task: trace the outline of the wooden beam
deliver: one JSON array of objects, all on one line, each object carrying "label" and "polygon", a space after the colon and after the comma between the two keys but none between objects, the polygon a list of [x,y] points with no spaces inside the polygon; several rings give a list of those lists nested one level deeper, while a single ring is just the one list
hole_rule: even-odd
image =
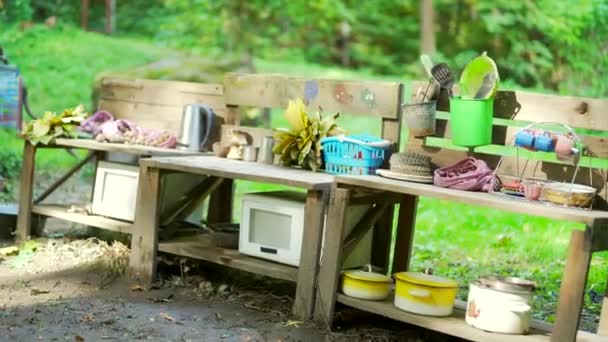
[{"label": "wooden beam", "polygon": [[592,239],[592,251],[595,252],[604,251],[608,250],[608,217],[603,219],[596,219],[593,224]]},{"label": "wooden beam", "polygon": [[418,196],[410,195],[403,195],[399,207],[399,212],[394,251],[391,273],[401,272],[408,270],[410,261],[416,222],[416,216],[418,200]]},{"label": "wooden beam", "polygon": [[167,225],[172,222],[186,217],[207,197],[220,185],[223,179],[221,178],[211,176],[206,178],[198,184],[182,197],[182,201],[177,202],[173,207],[168,210],[169,215],[161,219],[161,226]]},{"label": "wooden beam", "polygon": [[89,0],[81,0],[81,14],[80,12],[81,18],[81,26],[83,30],[87,31],[88,29],[88,18],[89,4]]},{"label": "wooden beam", "polygon": [[365,189],[359,188],[351,188],[351,194],[350,198],[349,203],[354,204],[384,203],[392,204],[397,203],[401,200],[402,195],[384,191],[374,191],[376,190],[365,191]]},{"label": "wooden beam", "polygon": [[346,212],[349,205],[350,190],[342,188],[338,188],[332,193],[328,210],[326,226],[324,232],[324,242],[317,289],[316,296],[316,302],[314,310],[314,319],[329,330],[331,329],[335,304],[336,293],[338,285],[340,268],[342,257],[342,243],[345,230]]},{"label": "wooden beam", "polygon": [[132,228],[131,252],[130,256],[129,273],[132,280],[148,288],[152,285],[156,271],[156,259],[158,238],[159,220],[160,175],[160,171],[155,168],[149,168],[145,166],[140,166],[137,200],[138,205],[136,209],[134,223]]},{"label": "wooden beam", "polygon": [[32,207],[33,187],[34,177],[35,159],[36,147],[26,140],[24,143],[23,162],[21,174],[20,185],[19,203],[16,233],[16,240],[19,242],[26,240],[30,237],[31,232],[32,214]]},{"label": "wooden beam", "polygon": [[597,334],[601,336],[608,336],[608,290],[607,290],[604,296],[602,304],[602,308],[600,316],[599,324],[598,325]]},{"label": "wooden beam", "polygon": [[357,244],[366,234],[382,216],[385,212],[386,208],[389,206],[388,203],[380,203],[369,209],[345,239],[342,248],[342,252],[343,260],[349,257],[354,250]]},{"label": "wooden beam", "polygon": [[307,320],[312,316],[315,302],[316,286],[323,230],[325,215],[325,210],[328,192],[316,190],[309,190],[306,197],[305,210],[303,240],[301,250],[296,292],[293,310],[295,316],[302,320]]},{"label": "wooden beam", "polygon": [[158,248],[160,252],[163,252],[207,261],[257,274],[264,275],[293,282],[297,277],[297,268],[240,254],[237,250],[232,250],[215,247],[197,240],[196,236],[190,236],[170,241],[161,241]]},{"label": "wooden beam", "polygon": [[560,289],[555,326],[551,338],[551,342],[575,342],[579,324],[579,320],[583,304],[585,289],[591,256],[591,231],[592,227],[588,227],[585,231],[575,230],[572,232],[571,237],[566,265]]},{"label": "wooden beam", "polygon": [[[606,220],[597,220],[594,225],[594,233],[592,245],[593,245],[594,251],[604,250],[606,242],[608,238],[605,233],[608,229],[608,219]],[[608,336],[608,288],[607,288],[603,299],[601,312],[597,331],[598,335],[604,336]],[[601,240],[601,247],[596,242],[596,240]],[[595,235],[597,232],[602,232],[602,234]]]},{"label": "wooden beam", "polygon": [[47,190],[46,190],[34,200],[34,204],[37,204],[41,202],[45,199],[51,194],[60,186],[64,183],[73,175],[77,172],[85,165],[93,159],[96,155],[95,151],[91,151],[86,157],[74,166],[65,174],[52,184],[51,184]]},{"label": "wooden beam", "polygon": [[372,248],[371,263],[376,266],[388,271],[389,267],[389,257],[394,214],[394,204],[386,207],[384,212],[377,221],[374,227],[372,243]]},{"label": "wooden beam", "polygon": [[232,221],[232,216],[234,185],[234,179],[223,179],[221,184],[211,195],[208,210],[207,223],[227,223]]},{"label": "wooden beam", "polygon": [[105,30],[108,35],[109,35],[113,34],[115,30],[115,23],[116,1],[114,0],[105,0],[105,15],[106,13]]}]

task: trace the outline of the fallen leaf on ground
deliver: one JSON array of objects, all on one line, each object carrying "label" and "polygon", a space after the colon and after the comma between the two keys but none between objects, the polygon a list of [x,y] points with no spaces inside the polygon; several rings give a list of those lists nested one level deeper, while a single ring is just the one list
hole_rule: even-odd
[{"label": "fallen leaf on ground", "polygon": [[0,248],[0,255],[5,256],[15,255],[18,253],[19,249],[17,246],[10,246],[8,247]]},{"label": "fallen leaf on ground", "polygon": [[168,321],[173,322],[177,324],[181,325],[183,324],[179,322],[174,318],[168,314],[166,313],[162,313],[162,311],[159,315],[163,318]]},{"label": "fallen leaf on ground", "polygon": [[134,285],[129,289],[132,291],[144,291],[144,287],[140,285]]},{"label": "fallen leaf on ground", "polygon": [[75,336],[75,341],[78,342],[84,342],[85,340],[82,336],[78,335]]},{"label": "fallen leaf on ground", "polygon": [[283,323],[283,327],[292,327],[299,328],[300,324],[304,323],[302,321],[290,320],[286,321],[288,322]]},{"label": "fallen leaf on ground", "polygon": [[34,295],[47,294],[51,292],[47,290],[36,289],[38,288],[32,288],[31,291],[31,295]]}]

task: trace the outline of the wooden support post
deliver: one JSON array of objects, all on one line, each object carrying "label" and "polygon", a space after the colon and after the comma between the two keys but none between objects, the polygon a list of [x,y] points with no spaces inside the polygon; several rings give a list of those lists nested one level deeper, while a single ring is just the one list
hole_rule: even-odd
[{"label": "wooden support post", "polygon": [[106,16],[105,29],[106,33],[109,35],[113,34],[115,30],[115,19],[116,5],[116,1],[114,0],[105,0],[105,12]]},{"label": "wooden support post", "polygon": [[598,325],[597,334],[601,336],[608,336],[608,289],[607,289],[603,299],[602,306],[599,323]]},{"label": "wooden support post", "polygon": [[[608,288],[607,288],[603,299],[601,312],[597,332],[597,334],[601,336],[608,336]],[[595,235],[598,231],[603,233],[608,231],[608,219],[604,219],[602,220],[596,220],[593,226],[594,234],[592,245],[596,245],[596,240],[601,239],[604,245],[607,239],[601,234]],[[605,245],[604,248],[599,248],[593,250],[595,251],[601,251],[605,250]]]},{"label": "wooden support post", "polygon": [[293,310],[294,315],[302,320],[307,320],[312,316],[314,308],[319,261],[324,222],[324,211],[327,199],[325,192],[316,190],[309,190],[307,194],[305,208],[304,228],[297,282],[296,295]]},{"label": "wooden support post", "polygon": [[34,174],[36,148],[30,142],[26,141],[24,143],[23,162],[20,183],[19,205],[16,232],[16,237],[17,243],[28,239],[31,234],[32,212],[32,206]]},{"label": "wooden support post", "polygon": [[142,164],[140,169],[137,200],[137,204],[132,232],[131,249],[129,272],[132,280],[148,288],[152,285],[156,270],[156,262],[159,222],[160,173],[159,169],[153,168],[149,168]]},{"label": "wooden support post", "polygon": [[406,271],[409,269],[409,265],[415,228],[417,206],[418,200],[418,196],[404,194],[399,204],[399,212],[394,251],[392,267],[391,273]]},{"label": "wooden support post", "polygon": [[222,183],[211,195],[209,204],[207,221],[212,224],[215,223],[221,223],[232,222],[232,216],[234,185],[234,181],[231,179],[224,179]]},{"label": "wooden support post", "polygon": [[350,190],[339,188],[333,192],[328,209],[327,222],[324,232],[324,242],[317,289],[316,300],[314,311],[314,320],[325,325],[329,331],[331,329],[337,289],[339,280],[339,276],[342,257],[342,242],[344,238],[346,215],[346,211],[349,204]]},{"label": "wooden support post", "polygon": [[591,241],[592,227],[588,227],[585,231],[576,230],[572,232],[568,252],[568,256],[559,294],[556,320],[551,337],[551,342],[566,342],[575,341],[579,324],[579,319],[583,304],[585,288],[591,256]]},{"label": "wooden support post", "polygon": [[54,192],[56,189],[64,183],[73,175],[77,172],[85,165],[89,162],[96,156],[95,152],[90,152],[86,157],[73,167],[65,174],[55,182],[46,190],[34,200],[34,204],[37,204],[41,202]]},{"label": "wooden support post", "polygon": [[88,18],[89,4],[89,0],[81,0],[81,26],[84,31],[88,30]]}]

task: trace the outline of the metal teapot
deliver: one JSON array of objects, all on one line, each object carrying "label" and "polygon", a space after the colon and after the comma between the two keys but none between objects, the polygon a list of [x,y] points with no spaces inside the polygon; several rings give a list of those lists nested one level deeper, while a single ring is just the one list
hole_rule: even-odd
[{"label": "metal teapot", "polygon": [[185,150],[200,151],[208,149],[206,145],[212,132],[216,115],[210,106],[202,104],[190,104],[185,106],[182,115],[181,125],[178,138],[177,147],[179,149]]}]

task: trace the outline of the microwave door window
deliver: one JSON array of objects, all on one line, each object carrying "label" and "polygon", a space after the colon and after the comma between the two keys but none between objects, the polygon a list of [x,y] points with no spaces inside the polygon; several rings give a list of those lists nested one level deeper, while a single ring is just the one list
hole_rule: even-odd
[{"label": "microwave door window", "polygon": [[275,248],[285,250],[289,250],[291,242],[292,216],[274,212],[253,208],[252,207],[250,214],[250,221],[249,242],[261,245],[261,246]]}]

